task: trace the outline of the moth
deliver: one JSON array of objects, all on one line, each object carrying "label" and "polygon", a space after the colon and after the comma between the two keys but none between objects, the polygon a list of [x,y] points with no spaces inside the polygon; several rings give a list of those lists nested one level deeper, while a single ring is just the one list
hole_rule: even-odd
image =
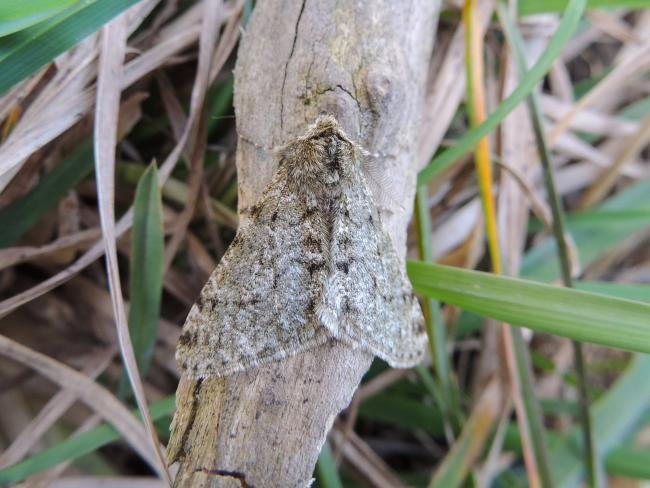
[{"label": "moth", "polygon": [[363,151],[347,137],[333,116],[322,116],[301,136],[278,150],[279,165],[274,176],[257,203],[250,209],[248,217],[189,312],[175,355],[185,374],[193,378],[228,375],[297,354],[334,339],[381,357],[392,367],[411,367],[423,359],[426,339],[423,316],[390,237],[384,229],[362,170]]}]

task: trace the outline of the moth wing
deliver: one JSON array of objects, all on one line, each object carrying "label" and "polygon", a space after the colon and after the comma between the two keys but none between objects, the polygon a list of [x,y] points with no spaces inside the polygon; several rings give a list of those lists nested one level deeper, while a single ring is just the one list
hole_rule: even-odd
[{"label": "moth wing", "polygon": [[335,218],[332,234],[332,247],[333,273],[328,281],[324,296],[332,315],[337,315],[340,330],[337,334],[341,339],[368,350],[386,361],[393,367],[410,367],[422,361],[425,352],[426,336],[422,312],[390,237],[384,229],[363,177],[357,174],[358,181],[353,181],[345,191]]},{"label": "moth wing", "polygon": [[192,377],[222,376],[287,357],[326,342],[331,336],[326,328],[320,326],[316,314],[317,303],[327,274],[327,268],[323,251],[327,251],[327,233],[321,229],[324,221],[317,203],[303,201],[293,192],[283,192],[284,187],[282,179],[276,178],[266,191],[259,203],[252,208],[250,223],[239,230],[238,234],[204,287],[196,304],[192,307],[186,320],[177,350],[177,359],[185,372]]}]

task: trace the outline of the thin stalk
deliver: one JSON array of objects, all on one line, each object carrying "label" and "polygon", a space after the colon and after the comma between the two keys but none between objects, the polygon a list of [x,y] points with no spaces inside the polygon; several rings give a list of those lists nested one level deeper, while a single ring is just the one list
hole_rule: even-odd
[{"label": "thin stalk", "polygon": [[547,47],[533,67],[521,79],[517,88],[505,99],[498,106],[482,124],[468,131],[449,148],[443,151],[432,160],[418,175],[417,184],[422,185],[439,175],[446,169],[454,164],[474,147],[478,141],[496,128],[507,115],[519,105],[537,84],[546,74],[554,61],[558,58],[567,42],[571,39],[579,23],[586,8],[587,0],[569,0],[561,20],[555,33],[548,43]]},{"label": "thin stalk", "polygon": [[541,407],[534,391],[531,359],[521,329],[517,327],[510,327],[512,335],[513,350],[520,380],[519,385],[519,396],[528,421],[528,437],[533,449],[540,486],[549,488],[554,486],[549,453],[547,447],[545,430],[543,424]]},{"label": "thin stalk", "polygon": [[[474,5],[474,0],[466,0],[463,7],[462,16],[465,27],[465,53],[467,85],[467,104],[470,124],[471,128],[475,128],[482,124],[487,117],[486,112],[485,93],[482,82],[484,77],[483,60],[483,41],[478,28]],[[492,190],[492,166],[491,162],[488,136],[483,136],[477,143],[475,150],[475,162],[481,199],[484,211],[485,224],[490,257],[493,271],[501,275],[502,269],[501,257],[496,220],[496,214]]]},{"label": "thin stalk", "polygon": [[325,488],[343,488],[343,484],[340,478],[337,466],[328,442],[326,441],[322,447],[321,450],[316,467],[316,472],[319,485]]},{"label": "thin stalk", "polygon": [[[440,305],[438,301],[429,298],[424,302],[425,314],[429,335],[429,342],[436,376],[446,390],[449,386],[450,370],[447,349],[446,332],[440,311]],[[417,188],[415,209],[418,240],[418,250],[421,259],[426,262],[434,262],[431,238],[432,234],[432,229],[428,205],[428,192],[426,186]]]},{"label": "thin stalk", "polygon": [[[454,386],[447,349],[447,336],[446,329],[442,315],[439,302],[427,297],[422,302],[434,373],[440,386],[436,388],[440,396],[438,402],[442,412],[445,426],[445,432],[448,442],[452,443],[455,437],[454,433],[460,431],[460,423],[453,421],[458,418],[453,412],[458,414],[460,410],[455,399]],[[428,192],[426,186],[422,186],[417,189],[415,204],[415,209],[419,254],[421,259],[426,262],[433,262],[432,228],[428,205]]]},{"label": "thin stalk", "polygon": [[[544,175],[545,184],[548,195],[553,217],[553,232],[557,245],[563,284],[569,288],[573,288],[573,281],[568,245],[566,238],[565,219],[560,198],[556,188],[554,172],[549,149],[546,139],[542,114],[536,90],[533,90],[527,100]],[[592,421],[589,406],[588,387],[586,375],[586,367],[581,343],[577,341],[572,341],[579,396],[579,406],[585,449],[585,459],[589,486],[594,487],[598,485],[597,459],[592,427]],[[523,75],[526,71],[526,65],[523,50],[523,41],[504,4],[500,1],[497,6],[497,11],[515,58],[519,72]]]},{"label": "thin stalk", "polygon": [[[532,486],[553,487],[552,478],[545,441],[541,410],[533,393],[532,374],[528,352],[520,330],[503,324],[502,335],[504,339],[506,363],[511,377],[512,391],[515,407],[524,445],[524,458],[529,481]],[[462,12],[466,38],[467,103],[471,128],[476,128],[486,121],[485,98],[483,84],[483,41],[476,26],[476,18],[473,0],[466,0]],[[503,273],[493,194],[492,171],[488,138],[485,136],[478,141],[475,153],[475,161],[485,221],[489,252],[494,273],[499,274]]]},{"label": "thin stalk", "polygon": [[480,455],[492,429],[496,417],[500,415],[504,407],[505,402],[502,396],[502,389],[494,377],[488,383],[479,398],[470,416],[467,420],[460,435],[437,469],[427,488],[453,488],[463,486],[462,484],[475,461]]}]

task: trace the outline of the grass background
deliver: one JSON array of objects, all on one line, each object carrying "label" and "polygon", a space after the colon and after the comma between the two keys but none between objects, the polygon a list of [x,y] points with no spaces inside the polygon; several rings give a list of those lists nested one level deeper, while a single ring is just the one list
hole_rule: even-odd
[{"label": "grass background", "polygon": [[[648,71],[650,64],[650,4],[641,0],[520,1],[517,6],[498,2],[496,11],[468,0],[461,9],[445,4],[439,24],[428,92],[431,112],[424,115],[426,165],[419,176],[407,271],[427,313],[431,361],[410,371],[395,371],[376,361],[330,435],[314,474],[319,486],[576,486],[585,480],[591,485],[633,486],[650,477],[648,444],[650,352],[650,199]],[[209,29],[200,23],[207,1],[7,1],[0,5],[0,317],[0,450],[0,483],[67,484],[83,481],[85,487],[104,482],[127,486],[137,481],[159,486],[160,467],[142,426],[132,423],[135,403],[126,374],[142,378],[140,409],[146,400],[156,434],[165,443],[178,375],[172,355],[185,315],[237,229],[234,108],[232,71],[239,34],[255,6],[250,2],[232,3],[223,22]],[[98,64],[98,29],[133,5],[121,35],[128,38],[122,86]],[[122,93],[119,112],[100,117],[104,128],[115,132],[114,190],[93,164],[105,169],[106,153],[92,143],[96,90],[108,96]],[[192,91],[206,107],[206,132],[194,140],[205,175],[193,179],[192,155],[182,152],[199,112],[189,104]],[[101,236],[117,244],[112,277],[105,276]],[[101,404],[70,387],[81,379],[112,399]],[[466,91],[442,97],[434,88],[455,79],[468,79]],[[199,49],[215,51],[212,71],[196,63]],[[487,373],[503,370],[518,387],[511,392]],[[100,216],[99,207],[113,211],[119,221],[113,230]],[[115,324],[118,296],[127,300],[128,313]],[[454,45],[465,46],[465,66],[453,60]],[[207,39],[221,30],[218,43],[198,46],[201,29]],[[125,372],[118,350],[134,350]],[[501,322],[531,328],[532,333],[499,326]],[[579,349],[584,357],[574,370],[572,357]],[[587,343],[572,348],[569,338]],[[118,340],[118,329],[131,344]],[[129,431],[142,435],[140,444]]]}]

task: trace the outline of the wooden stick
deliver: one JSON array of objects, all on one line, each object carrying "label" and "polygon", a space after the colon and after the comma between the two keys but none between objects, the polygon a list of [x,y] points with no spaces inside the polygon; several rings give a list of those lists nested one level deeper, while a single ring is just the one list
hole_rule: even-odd
[{"label": "wooden stick", "polygon": [[[411,216],[424,88],[439,4],[428,0],[339,2],[327,0],[317,2],[271,0],[257,3],[241,43],[236,69],[235,100],[239,138],[237,157],[240,209],[253,205],[275,170],[276,162],[271,149],[300,134],[322,111],[336,116],[347,134],[371,152],[367,175],[385,224],[401,256],[405,256],[406,228]],[[168,453],[169,460],[181,463],[174,486],[299,487],[309,485],[318,453],[337,414],[346,407],[373,358],[369,355],[334,342],[285,360],[221,379],[190,380],[182,377],[177,393],[177,406]]]}]

